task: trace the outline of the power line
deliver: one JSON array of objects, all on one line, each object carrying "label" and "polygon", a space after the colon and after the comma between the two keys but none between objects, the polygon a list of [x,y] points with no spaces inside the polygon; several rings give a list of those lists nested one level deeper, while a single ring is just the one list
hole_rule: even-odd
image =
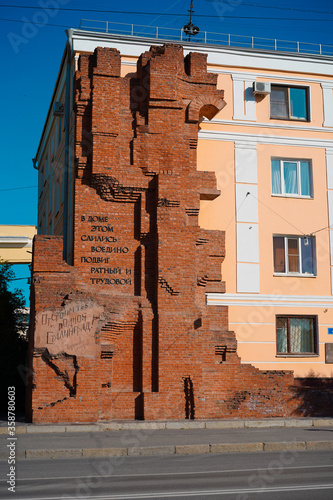
[{"label": "power line", "polygon": [[[307,234],[302,231],[293,224],[288,220],[283,217],[277,212],[258,198],[251,193],[247,193],[249,194],[271,211],[276,215],[286,222],[292,226],[305,236],[307,236]],[[324,230],[328,229],[332,230],[333,229],[333,225],[329,226],[326,226],[318,230],[314,231],[308,234],[311,236],[315,234]]]},{"label": "power line", "polygon": [[[44,23],[39,22],[35,22],[33,23],[37,26],[39,25],[51,27],[56,27],[67,28],[70,26],[68,25],[63,25],[48,23],[50,22]],[[23,23],[27,24],[27,20],[18,20],[14,19],[0,18],[0,21],[5,21],[12,22]]]},{"label": "power line", "polygon": [[[242,6],[247,6],[259,8],[264,8],[278,10],[287,10],[288,12],[293,11],[297,12],[310,13],[329,14],[333,14],[333,12],[331,11],[315,10],[302,9],[290,7],[284,7],[268,5],[253,4],[244,2],[241,3]],[[205,1],[209,1],[213,3],[222,3],[221,0],[207,0]]]},{"label": "power line", "polygon": [[11,191],[16,190],[29,189],[36,188],[38,187],[37,185],[35,186],[18,187],[12,188],[0,189],[0,192]]},{"label": "power line", "polygon": [[9,278],[8,281],[24,280],[29,280],[32,278],[30,277],[23,277],[21,278]]},{"label": "power line", "polygon": [[332,224],[331,226],[326,226],[318,230],[314,231],[310,233],[310,236],[314,234],[322,231],[328,229],[332,230],[333,228]]},{"label": "power line", "polygon": [[[120,14],[143,15],[168,16],[174,16],[183,17],[187,14],[173,13],[166,13],[154,12],[132,11],[120,11],[116,10],[96,9],[89,9],[69,8],[57,7],[57,10],[71,12],[92,12],[101,13]],[[36,10],[37,9],[41,10],[40,6],[25,6],[0,4],[0,7],[13,8],[32,9]],[[203,15],[196,14],[196,17],[219,18],[219,15],[207,15],[201,14]]]},{"label": "power line", "polygon": [[230,220],[226,227],[225,228],[225,232],[233,220],[235,220],[237,215],[245,201],[246,201],[247,196],[251,193],[247,192],[239,206],[237,207],[236,208],[235,214],[233,216]]},{"label": "power line", "polygon": [[[184,17],[184,14],[176,13],[168,13],[133,11],[120,11],[116,10],[96,9],[87,9],[69,8],[57,7],[57,10],[68,12],[91,12],[100,13],[115,14],[146,15],[161,16]],[[271,17],[251,16],[243,16],[223,15],[223,18],[230,19],[243,19],[252,20],[253,19],[266,20],[299,21],[317,21],[324,22],[322,21],[330,22],[333,20],[329,19],[298,18],[282,17],[279,18],[270,16]],[[41,10],[39,6],[27,6],[0,4],[0,7],[12,8],[31,9],[35,10],[37,9]],[[197,14],[196,13],[194,17],[219,19],[222,16],[218,15]],[[333,12],[317,12],[323,14],[333,14]],[[309,11],[307,12],[311,13],[314,11]]]},{"label": "power line", "polygon": [[301,233],[305,236],[306,234],[293,224],[288,220],[281,216],[279,213],[272,209],[272,208],[262,201],[257,197],[251,193],[249,193],[250,195],[263,205],[270,210],[276,215],[289,224],[296,229],[297,229],[297,231]]}]

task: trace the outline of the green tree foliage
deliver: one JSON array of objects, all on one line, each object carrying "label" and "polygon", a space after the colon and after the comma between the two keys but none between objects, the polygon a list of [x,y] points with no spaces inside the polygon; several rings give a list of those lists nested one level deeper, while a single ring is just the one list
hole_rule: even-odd
[{"label": "green tree foliage", "polygon": [[25,392],[24,367],[26,363],[27,347],[27,340],[22,334],[22,315],[19,314],[20,309],[24,308],[25,304],[22,292],[20,290],[10,291],[9,286],[11,281],[15,276],[11,264],[4,262],[0,262],[0,365],[1,369],[0,386],[0,390],[1,412],[7,412],[7,391],[9,386],[15,386],[16,390],[16,405],[17,411],[21,412],[24,410]]}]

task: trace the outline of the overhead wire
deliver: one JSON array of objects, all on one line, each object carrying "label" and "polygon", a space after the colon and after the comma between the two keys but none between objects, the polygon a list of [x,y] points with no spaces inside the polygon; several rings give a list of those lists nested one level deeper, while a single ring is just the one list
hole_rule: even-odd
[{"label": "overhead wire", "polygon": [[8,281],[25,280],[29,280],[32,278],[30,277],[22,277],[20,278],[8,278]]},{"label": "overhead wire", "polygon": [[[34,22],[34,25],[39,26],[39,25],[43,26],[54,27],[67,28],[70,26],[68,25],[64,25],[49,23],[50,22],[44,23],[39,22]],[[22,23],[26,24],[27,22],[28,21],[23,19],[21,20],[12,19],[4,18],[0,18],[0,21],[14,22],[18,23]]]},{"label": "overhead wire", "polygon": [[326,226],[318,230],[311,232],[310,235],[312,235],[327,229],[332,230],[333,230],[333,225],[328,225],[330,226]]},{"label": "overhead wire", "polygon": [[225,228],[225,231],[228,228],[232,221],[233,223],[234,219],[235,221],[239,211],[244,203],[246,199],[250,193],[248,192],[247,192],[239,206],[237,207],[236,208],[235,214],[233,216],[230,220]]},{"label": "overhead wire", "polygon": [[[315,231],[313,231],[309,233],[305,233],[288,220],[283,217],[269,206],[262,201],[257,197],[251,193],[247,193],[249,194],[259,202],[274,213],[276,215],[286,222],[299,231],[302,235],[307,236],[312,236],[317,233],[324,230],[328,229],[333,230],[333,225],[324,227]],[[244,202],[246,200],[243,200],[243,204]]]},{"label": "overhead wire", "polygon": [[[305,9],[295,8],[288,6],[289,7],[276,6],[264,4],[253,4],[245,2],[242,2],[241,5],[243,6],[247,6],[259,8],[262,8],[278,10],[285,10],[289,12],[291,11],[309,13],[329,14],[333,14],[333,11],[316,10],[310,9]],[[214,3],[224,3],[220,0],[205,0]],[[232,3],[229,7],[233,7]]]},{"label": "overhead wire", "polygon": [[[159,12],[130,11],[113,10],[105,9],[88,9],[57,7],[57,11],[70,12],[91,12],[111,14],[149,15],[160,16],[184,17],[184,14],[177,13]],[[310,21],[331,22],[332,20],[327,18],[323,19],[305,18],[300,18],[282,17],[278,18],[274,16],[265,17],[257,16],[244,16],[223,14],[223,18],[234,19],[248,19],[271,20],[294,21]],[[0,4],[0,7],[28,9],[40,9],[40,6],[28,6],[16,5]],[[221,16],[217,14],[212,15],[210,14],[196,14],[194,15],[198,18],[206,18],[219,19]],[[317,12],[323,14],[329,14],[333,15],[333,12]],[[177,2],[172,5],[176,5]]]},{"label": "overhead wire", "polygon": [[0,192],[3,192],[16,190],[29,189],[36,188],[39,186],[35,185],[37,186],[32,186],[18,187],[12,188],[0,189]]},{"label": "overhead wire", "polygon": [[276,215],[289,224],[293,227],[299,232],[305,236],[306,234],[297,227],[292,223],[288,220],[283,217],[277,212],[270,207],[270,206],[263,202],[257,197],[251,193],[249,193],[250,195],[263,205],[270,210]]}]

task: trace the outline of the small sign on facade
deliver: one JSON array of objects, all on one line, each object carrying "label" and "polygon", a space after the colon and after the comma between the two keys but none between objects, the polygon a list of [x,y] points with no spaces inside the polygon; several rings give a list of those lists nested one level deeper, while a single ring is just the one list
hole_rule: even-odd
[{"label": "small sign on facade", "polygon": [[332,334],[333,336],[333,327],[329,328],[328,329],[328,334]]}]

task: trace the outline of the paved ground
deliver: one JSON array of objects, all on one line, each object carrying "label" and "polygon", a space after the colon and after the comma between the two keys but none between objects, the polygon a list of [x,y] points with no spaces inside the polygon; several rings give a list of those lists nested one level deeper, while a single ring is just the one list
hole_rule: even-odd
[{"label": "paved ground", "polygon": [[7,460],[9,452],[8,444],[11,442],[17,459],[50,458],[78,457],[160,455],[266,451],[300,450],[333,450],[333,418],[317,419],[273,419],[253,420],[171,421],[159,422],[137,421],[111,422],[90,424],[52,425],[39,425],[17,422],[16,436],[9,436],[7,426],[0,425],[0,437],[1,441],[0,460]]}]

